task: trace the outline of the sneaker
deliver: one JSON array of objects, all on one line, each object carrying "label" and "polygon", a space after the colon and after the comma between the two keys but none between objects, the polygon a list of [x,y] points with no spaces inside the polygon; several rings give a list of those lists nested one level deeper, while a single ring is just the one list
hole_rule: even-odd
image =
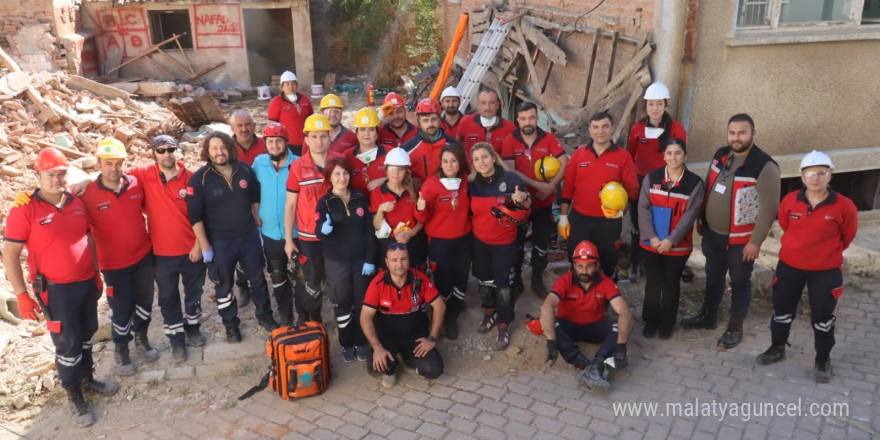
[{"label": "sneaker", "polygon": [[279,324],[276,322],[272,316],[268,316],[264,318],[259,318],[258,321],[259,325],[268,332],[270,333],[275,330],[279,328]]},{"label": "sneaker", "polygon": [[732,317],[725,332],[719,340],[717,345],[723,349],[730,349],[735,347],[742,341],[743,333],[741,320],[734,320]]},{"label": "sneaker", "polygon": [[713,311],[709,311],[704,307],[698,315],[682,319],[681,322],[682,327],[691,329],[713,329],[717,328],[717,310]]},{"label": "sneaker", "polygon": [[641,276],[641,272],[639,266],[633,266],[629,269],[628,274],[628,278],[631,283],[633,283],[638,282]]},{"label": "sneaker", "polygon": [[188,354],[185,345],[172,344],[172,361],[176,364],[180,364],[188,360]]},{"label": "sneaker", "polygon": [[766,351],[760,354],[756,358],[756,363],[759,365],[769,365],[781,361],[785,358],[785,345],[771,345]]},{"label": "sneaker", "polygon": [[356,351],[356,357],[358,361],[365,362],[371,359],[372,353],[372,348],[368,345],[364,345],[355,347]]},{"label": "sneaker", "polygon": [[814,378],[817,383],[827,383],[830,381],[832,373],[832,368],[831,363],[829,358],[823,361],[817,360],[815,364]]},{"label": "sneaker", "polygon": [[382,376],[382,384],[384,388],[388,388],[389,389],[395,386],[398,382],[397,375],[395,374],[386,374]]},{"label": "sneaker", "polygon": [[496,341],[496,346],[499,350],[503,350],[508,348],[510,339],[510,333],[509,324],[505,323],[499,324],[498,333]]},{"label": "sneaker", "polygon": [[234,343],[239,343],[242,341],[242,337],[239,326],[233,326],[229,327],[226,327],[226,337],[227,343],[233,344]]},{"label": "sneaker", "polygon": [[342,355],[343,359],[346,363],[350,363],[354,361],[356,358],[356,347],[351,346],[353,347],[343,347],[342,351]]},{"label": "sneaker", "polygon": [[602,395],[607,395],[610,389],[610,384],[599,369],[602,368],[601,362],[594,362],[587,368],[577,375],[577,379],[580,385],[584,387],[589,391]]},{"label": "sneaker", "polygon": [[650,339],[654,338],[657,334],[658,326],[657,324],[648,322],[650,323],[645,323],[642,334],[645,338]]},{"label": "sneaker", "polygon": [[478,332],[483,334],[487,333],[495,326],[497,319],[497,313],[493,310],[486,312],[478,328]]}]

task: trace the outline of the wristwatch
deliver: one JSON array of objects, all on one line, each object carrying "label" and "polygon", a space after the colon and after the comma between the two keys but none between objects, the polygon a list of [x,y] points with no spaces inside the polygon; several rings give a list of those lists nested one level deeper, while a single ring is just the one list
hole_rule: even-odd
[{"label": "wristwatch", "polygon": [[429,335],[428,338],[428,340],[434,343],[438,342],[437,341],[437,339],[433,336]]}]

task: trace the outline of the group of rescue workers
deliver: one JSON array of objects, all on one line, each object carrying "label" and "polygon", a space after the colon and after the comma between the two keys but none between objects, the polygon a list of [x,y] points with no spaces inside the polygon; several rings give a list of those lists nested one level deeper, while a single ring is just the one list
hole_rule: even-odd
[{"label": "group of rescue workers", "polygon": [[[592,392],[608,393],[608,371],[625,368],[633,317],[617,286],[623,214],[629,208],[632,222],[630,281],[646,276],[642,314],[644,338],[670,339],[678,319],[680,281],[693,248],[692,232],[696,224],[706,259],[706,293],[700,314],[680,320],[681,327],[715,329],[728,272],[732,294],[729,322],[717,345],[726,350],[739,345],[751,297],[751,271],[774,218],[784,231],[773,290],[772,345],[755,360],[761,366],[783,360],[790,327],[804,286],[808,286],[815,337],[815,380],[826,383],[831,377],[830,350],[834,344],[835,306],[842,292],[842,254],[855,236],[858,220],[854,203],[830,188],[832,160],[820,151],[807,154],[800,165],[803,188],[780,199],[780,170],[772,158],[754,144],[755,124],[746,113],[732,116],[727,127],[728,145],[715,151],[706,181],[687,169],[686,130],[666,112],[670,93],[662,83],[651,84],[644,96],[647,117],[633,125],[625,149],[613,142],[614,119],[604,111],[589,119],[590,142],[569,155],[554,135],[538,127],[539,113],[535,103],[518,104],[513,122],[501,118],[499,94],[489,89],[479,92],[475,114],[460,113],[461,96],[453,86],[443,91],[440,102],[424,98],[415,106],[416,124],[409,122],[403,96],[390,92],[379,109],[362,108],[355,113],[353,130],[342,126],[343,101],[334,94],[322,97],[317,114],[290,71],[281,76],[282,93],[271,100],[261,138],[251,113],[240,109],[230,117],[233,135],[212,131],[202,142],[203,167],[189,171],[179,159],[177,140],[164,134],[152,139],[153,165],[126,169],[126,146],[112,137],[100,142],[96,153],[100,175],[67,185],[68,160],[57,148],[43,148],[35,165],[39,189],[18,196],[6,222],[4,262],[24,319],[35,319],[41,311],[55,344],[58,373],[80,426],[95,423],[82,392],[114,395],[120,385],[93,378],[92,337],[97,328],[97,300],[106,293],[111,312],[117,374],[135,375],[129,340],[146,363],[161,357],[148,339],[154,279],[173,362],[187,360],[186,345],[201,346],[207,342],[199,326],[206,274],[214,282],[217,307],[229,344],[242,341],[238,308],[253,302],[257,321],[264,330],[321,320],[324,293],[332,306],[344,362],[363,361],[387,388],[396,384],[399,361],[430,379],[443,374],[443,361],[436,347],[437,338],[457,339],[470,275],[476,277],[483,315],[477,332],[487,333],[497,326],[496,348],[508,348],[517,299],[523,292],[522,272],[526,239],[531,241],[531,289],[544,300],[539,321],[547,346],[547,362],[563,359],[580,370],[576,380]],[[547,288],[542,281],[555,232],[566,241],[571,269]],[[578,348],[579,341],[601,344],[591,359]],[[19,259],[26,247],[31,295]],[[609,304],[618,318],[605,317]],[[278,307],[272,310],[269,283]]]}]

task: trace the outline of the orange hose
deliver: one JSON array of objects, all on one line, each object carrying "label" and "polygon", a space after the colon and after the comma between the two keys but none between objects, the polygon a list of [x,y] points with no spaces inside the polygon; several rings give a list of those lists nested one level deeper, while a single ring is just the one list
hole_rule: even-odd
[{"label": "orange hose", "polygon": [[450,73],[451,73],[454,61],[454,57],[466,31],[469,17],[468,13],[463,13],[460,19],[454,35],[452,43],[446,54],[442,65],[433,89],[430,95],[430,99],[438,100],[444,88]]}]

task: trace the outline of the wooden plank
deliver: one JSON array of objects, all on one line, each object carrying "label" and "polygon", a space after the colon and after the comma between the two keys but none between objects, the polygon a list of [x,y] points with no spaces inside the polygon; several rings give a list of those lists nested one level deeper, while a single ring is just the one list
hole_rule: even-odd
[{"label": "wooden plank", "polygon": [[144,59],[151,63],[152,65],[158,69],[163,73],[169,77],[172,81],[176,81],[176,78],[149,56],[145,56]]},{"label": "wooden plank", "polygon": [[[613,135],[613,139],[620,139],[620,136],[624,133],[628,133],[631,118],[638,103],[639,99],[644,91],[644,87],[636,80],[631,94],[629,100],[624,108],[624,112],[617,126]],[[628,130],[625,132],[622,130]]]},{"label": "wooden plank", "polygon": [[175,43],[176,43],[182,58],[183,58],[189,70],[189,74],[190,76],[195,75],[195,72],[190,62],[187,57],[183,48],[178,38],[177,40],[176,38]]},{"label": "wooden plank", "polygon": [[521,31],[519,31],[519,25],[512,32],[516,41],[519,43],[519,50],[526,62],[530,78],[537,90],[541,90],[542,87],[539,80],[535,66],[531,58],[527,43]]},{"label": "wooden plank", "polygon": [[582,100],[581,107],[586,106],[589,96],[592,79],[595,66],[599,37],[599,31],[597,28],[593,35],[593,42],[592,40],[590,59],[587,70],[587,75],[584,96]]},{"label": "wooden plank", "polygon": [[194,75],[195,72],[188,71],[176,60],[160,48],[157,48],[157,51],[166,57],[177,67],[185,74],[183,75]]},{"label": "wooden plank", "polygon": [[526,20],[521,20],[521,30],[525,38],[529,41],[547,57],[551,62],[560,64],[564,66],[567,64],[566,54],[559,46],[542,33],[540,30],[533,26]]},{"label": "wooden plank", "polygon": [[80,151],[66,147],[61,146],[41,140],[37,140],[36,142],[39,146],[44,148],[53,147],[57,149],[67,156],[74,159],[88,157],[89,155]]},{"label": "wooden plank", "polygon": [[[552,60],[550,62],[546,71],[543,82],[543,86],[540,92],[543,94],[545,91],[549,81],[549,78],[551,74],[555,64]],[[554,43],[558,44],[563,31],[557,31]]]},{"label": "wooden plank", "polygon": [[645,44],[630,60],[624,68],[620,70],[616,76],[610,81],[606,85],[599,97],[603,97],[609,94],[634,72],[638,71],[641,67],[645,59],[650,55],[653,50],[653,45],[649,44]]},{"label": "wooden plank", "polygon": [[125,66],[158,50],[158,48],[167,43],[176,40],[182,36],[186,35],[186,32],[180,34],[175,34],[171,37],[146,49],[139,55],[115,67],[107,72],[107,74],[111,73]]},{"label": "wooden plank", "polygon": [[617,51],[617,44],[619,35],[619,31],[615,31],[612,37],[611,46],[611,52],[609,58],[608,69],[607,73],[606,84],[611,82],[612,78],[614,74],[614,64]]},{"label": "wooden plank", "polygon": [[227,63],[224,61],[214,66],[204,69],[196,74],[189,78],[189,82],[197,79],[224,65]]},{"label": "wooden plank", "polygon": [[99,83],[95,81],[76,75],[70,75],[67,84],[68,87],[75,90],[84,90],[88,91],[94,95],[110,99],[118,98],[125,99],[129,98],[131,94],[115,87]]}]

